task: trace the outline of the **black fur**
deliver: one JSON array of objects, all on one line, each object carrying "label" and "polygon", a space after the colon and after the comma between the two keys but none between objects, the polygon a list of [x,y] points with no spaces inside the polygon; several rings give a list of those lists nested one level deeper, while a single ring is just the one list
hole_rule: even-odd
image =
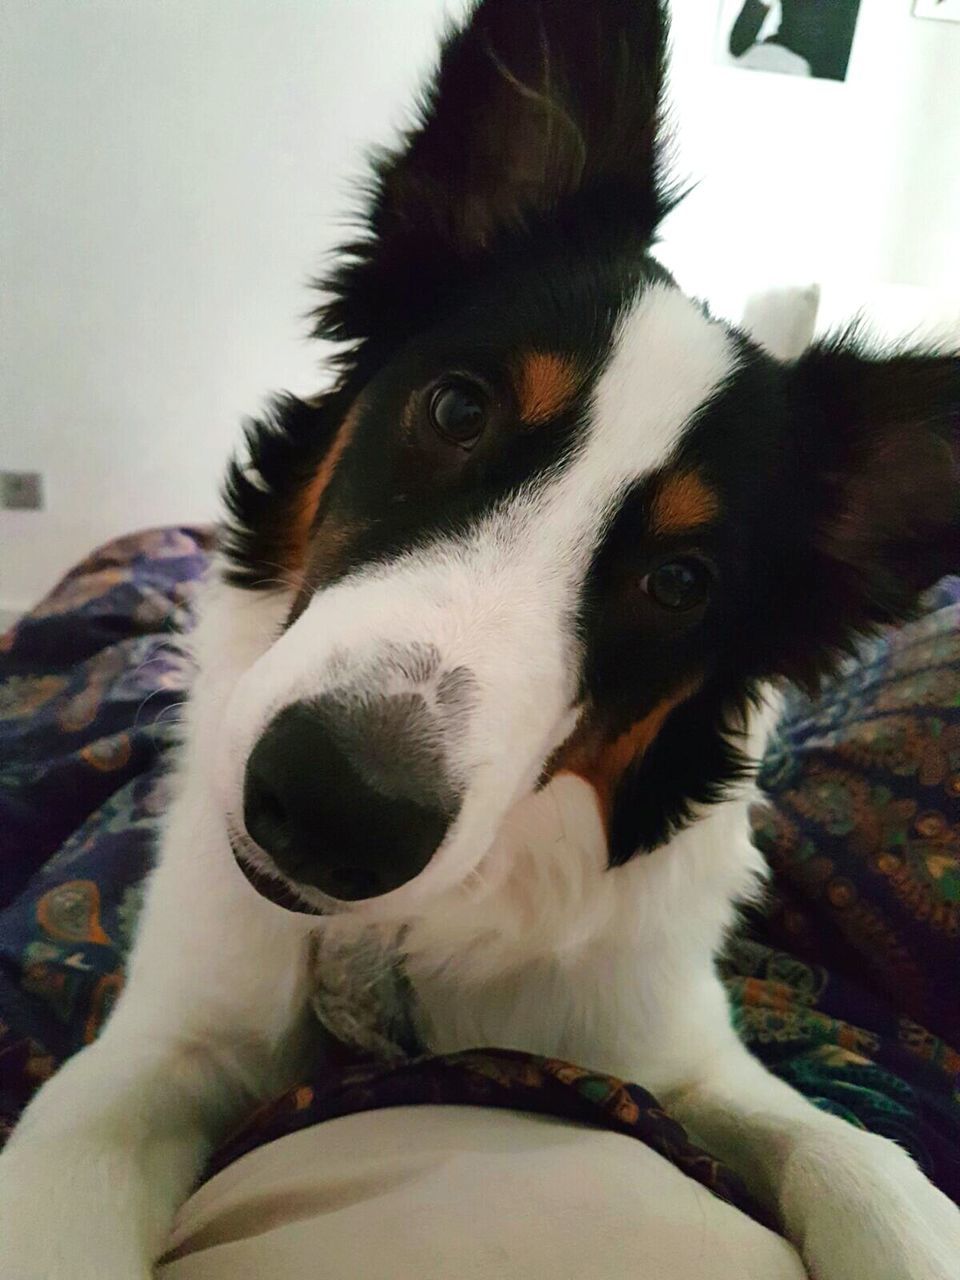
[{"label": "black fur", "polygon": [[626,501],[598,554],[585,593],[587,652],[585,695],[617,732],[689,679],[703,674],[700,692],[671,715],[649,751],[624,776],[611,819],[611,862],[622,861],[632,850],[655,847],[691,816],[691,804],[714,801],[745,772],[736,726],[760,682],[782,677],[813,690],[870,632],[911,616],[921,590],[960,565],[960,492],[956,435],[960,424],[960,358],[898,354],[885,359],[871,357],[853,334],[815,347],[793,366],[783,367],[742,339],[740,367],[730,383],[689,429],[680,456],[719,496],[721,516],[695,540],[718,567],[716,600],[692,628],[651,612],[625,617],[614,579],[625,563],[640,574],[655,558],[686,546],[657,546],[645,531],[649,482]]},{"label": "black fur", "polygon": [[448,36],[435,78],[422,97],[418,122],[395,151],[380,153],[374,163],[362,236],[342,249],[336,269],[320,283],[328,299],[317,313],[317,335],[351,343],[372,341],[379,353],[432,325],[450,300],[479,285],[491,267],[500,271],[550,247],[596,251],[613,242],[643,251],[675,196],[658,161],[659,103],[664,70],[665,22],[656,0],[483,0],[464,29]]},{"label": "black fur", "polygon": [[[662,169],[657,144],[667,28],[659,0],[482,0],[464,28],[447,36],[434,80],[424,91],[418,122],[395,151],[380,153],[373,166],[361,235],[336,254],[336,267],[319,283],[326,300],[316,314],[316,335],[347,344],[335,360],[342,367],[338,391],[317,408],[283,397],[266,417],[246,428],[249,457],[231,466],[226,483],[228,520],[223,541],[232,582],[269,590],[283,570],[283,541],[291,507],[331,442],[346,408],[402,348],[438,346],[451,322],[464,331],[462,299],[501,298],[500,311],[464,337],[467,348],[481,348],[502,333],[508,320],[517,344],[528,346],[552,329],[555,349],[581,349],[583,334],[566,330],[560,321],[581,312],[596,331],[587,366],[594,370],[624,299],[640,275],[665,274],[646,254],[659,222],[676,197]],[[394,546],[378,527],[366,534],[369,554]],[[512,474],[522,479],[531,468],[518,459]],[[264,483],[250,481],[248,465]]]},{"label": "black fur", "polygon": [[244,428],[245,450],[229,464],[223,490],[227,517],[218,539],[227,563],[226,578],[232,584],[254,590],[270,591],[289,584],[286,578],[288,558],[287,540],[292,512],[302,492],[326,454],[347,410],[338,396],[332,396],[318,404],[309,404],[289,394],[275,397],[268,413],[260,419],[247,421]]},{"label": "black fur", "polygon": [[[576,444],[623,309],[645,286],[670,279],[648,253],[671,197],[659,157],[665,23],[655,0],[483,0],[465,29],[449,37],[417,123],[399,148],[377,160],[365,226],[324,282],[327,298],[317,317],[317,333],[345,343],[337,388],[316,405],[288,397],[246,434],[255,480],[235,462],[226,480],[230,520],[223,539],[232,582],[270,590],[285,570],[292,514],[350,410],[356,427],[316,515],[320,533],[338,529],[337,554],[308,567],[298,609],[319,589],[359,566],[467,528],[498,502],[566,460]],[[691,806],[716,801],[745,768],[735,728],[760,683],[778,675],[811,686],[869,629],[908,616],[920,589],[960,563],[956,435],[960,418],[960,358],[931,356],[869,357],[854,335],[818,347],[786,367],[734,334],[740,361],[729,382],[688,427],[676,465],[696,472],[717,499],[716,519],[694,535],[663,537],[650,526],[651,501],[661,477],[647,477],[626,497],[596,553],[576,618],[585,651],[580,693],[594,723],[611,737],[686,690],[653,744],[623,777],[610,820],[610,862],[656,847],[691,816]],[[494,408],[489,430],[471,453],[445,444],[425,424],[425,405],[434,380],[449,372],[474,376],[488,388]],[[509,372],[522,353],[541,350],[569,359],[581,378],[578,394],[547,427],[521,430]],[[717,587],[703,611],[667,616],[638,587],[645,573],[668,556],[694,552],[710,560]]]},{"label": "black fur", "polygon": [[638,765],[628,770],[620,785],[609,823],[608,860],[611,866],[621,865],[639,852],[650,852],[662,844],[694,818],[696,806],[712,804],[722,800],[730,786],[748,775],[751,763],[738,740],[744,714],[752,699],[752,692],[742,690],[728,702],[712,687],[675,709]]}]

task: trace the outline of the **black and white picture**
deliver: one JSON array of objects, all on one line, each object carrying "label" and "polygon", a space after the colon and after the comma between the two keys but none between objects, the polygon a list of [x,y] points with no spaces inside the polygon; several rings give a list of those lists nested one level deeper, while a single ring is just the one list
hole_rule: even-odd
[{"label": "black and white picture", "polygon": [[914,0],[914,15],[921,18],[938,19],[944,21],[960,22],[960,0]]},{"label": "black and white picture", "polygon": [[[723,0],[720,24],[720,59],[729,65],[747,69],[838,81],[846,78],[861,0]],[[960,0],[941,0],[942,4],[955,7]],[[932,5],[936,0],[917,0],[917,4]]]}]

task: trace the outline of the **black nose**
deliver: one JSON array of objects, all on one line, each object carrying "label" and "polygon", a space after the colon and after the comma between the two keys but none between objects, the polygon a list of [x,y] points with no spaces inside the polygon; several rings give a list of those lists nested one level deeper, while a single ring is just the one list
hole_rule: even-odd
[{"label": "black nose", "polygon": [[459,799],[447,776],[436,724],[421,695],[410,693],[372,699],[340,694],[288,706],[273,719],[257,743],[247,762],[244,789],[244,820],[248,833],[288,878],[301,885],[311,885],[338,899],[353,900],[381,895],[409,881],[424,868],[440,844],[458,808]]}]

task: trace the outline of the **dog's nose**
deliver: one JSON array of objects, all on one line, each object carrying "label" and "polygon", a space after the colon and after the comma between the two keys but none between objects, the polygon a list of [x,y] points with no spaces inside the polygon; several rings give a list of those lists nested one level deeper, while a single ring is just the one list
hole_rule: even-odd
[{"label": "dog's nose", "polygon": [[295,703],[282,710],[267,727],[248,759],[244,787],[244,820],[248,834],[291,881],[312,886],[340,900],[354,900],[382,895],[414,878],[425,867],[442,840],[460,804],[446,772],[438,728],[423,698],[414,692],[374,698],[332,694],[308,703]]}]

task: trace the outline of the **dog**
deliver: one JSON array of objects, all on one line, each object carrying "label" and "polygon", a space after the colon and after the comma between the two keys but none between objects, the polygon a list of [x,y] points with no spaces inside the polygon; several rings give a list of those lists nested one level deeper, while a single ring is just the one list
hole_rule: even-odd
[{"label": "dog", "polygon": [[960,1214],[896,1145],[819,1110],[761,1067],[734,1034],[713,961],[742,904],[762,892],[764,862],[746,837],[752,775],[784,681],[811,687],[870,629],[908,617],[921,591],[959,561],[960,509],[954,434],[960,412],[960,357],[933,353],[870,354],[850,335],[782,364],[683,294],[650,252],[672,197],[662,158],[666,17],[655,0],[481,0],[463,27],[449,34],[415,128],[376,164],[365,227],[326,281],[317,333],[340,344],[335,384],[313,401],[281,398],[228,473],[223,539],[193,644],[198,666],[172,803],[124,991],[100,1039],[73,1058],[38,1092],[0,1161],[3,1280],[128,1280],[149,1275],[176,1212],[225,1127],[296,1078],[310,1052],[316,953],[368,943],[401,957],[424,1042],[437,1052],[493,1044],[563,1057],[643,1084],[770,1207],[818,1280],[951,1280],[960,1265]]}]

